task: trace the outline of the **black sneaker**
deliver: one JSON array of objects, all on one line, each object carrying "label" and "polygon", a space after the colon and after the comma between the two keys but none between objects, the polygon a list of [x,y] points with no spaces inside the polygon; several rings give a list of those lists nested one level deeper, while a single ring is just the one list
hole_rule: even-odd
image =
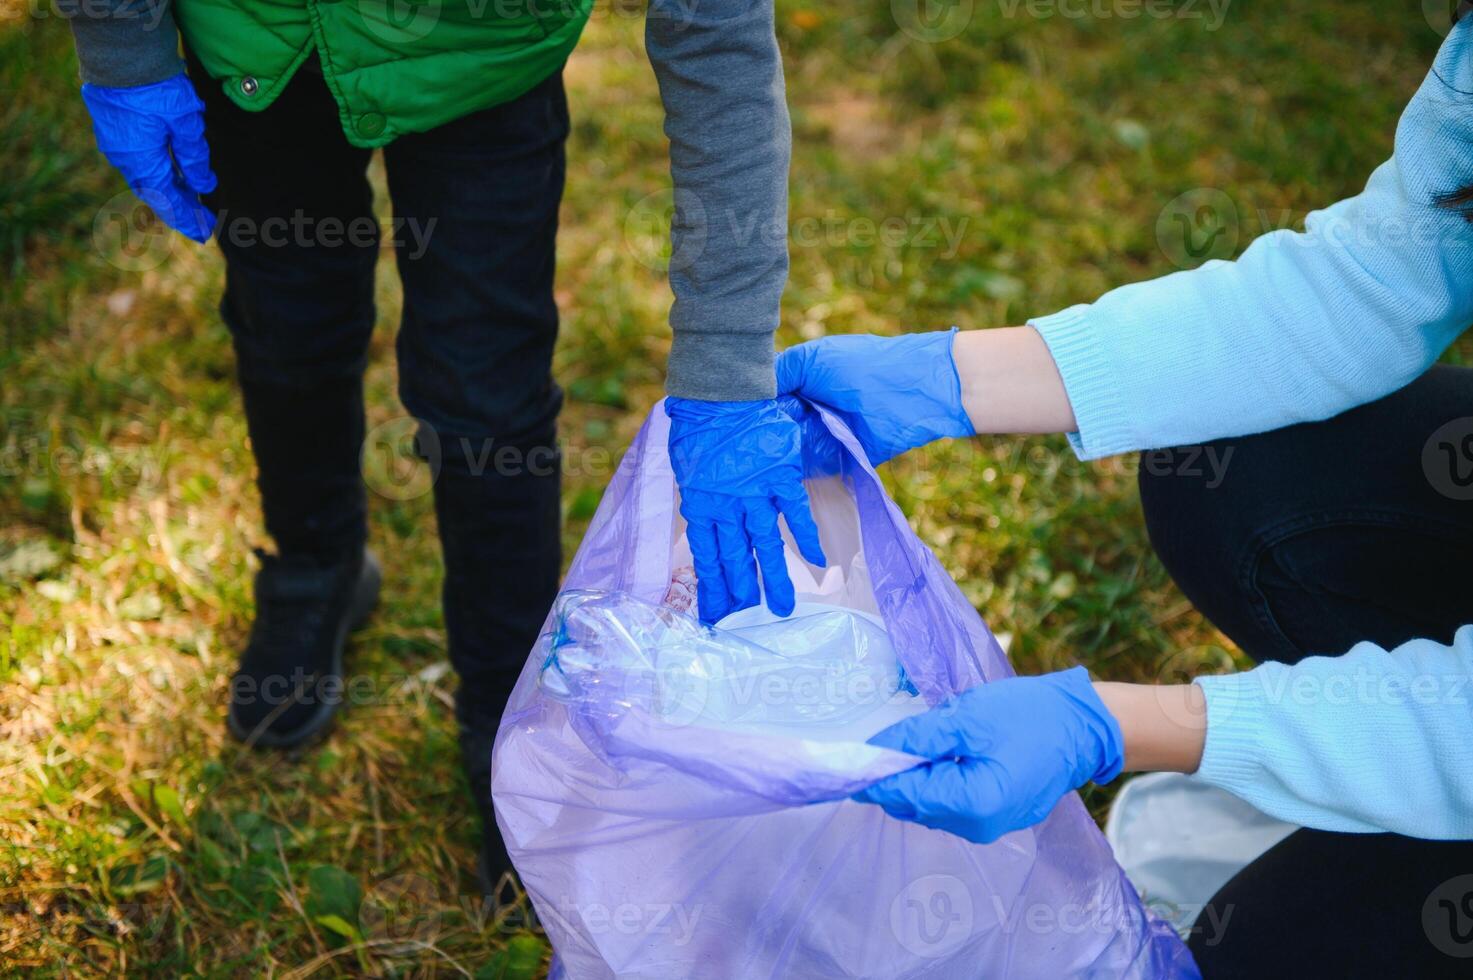
[{"label": "black sneaker", "polygon": [[255,579],[256,615],[249,641],[232,682],[227,722],[230,733],[251,747],[292,748],[301,746],[324,735],[344,698],[343,655],[348,634],[364,623],[376,603],[382,576],[376,556],[365,549],[358,557],[327,566],[307,557],[279,557],[258,552],[263,564]]},{"label": "black sneaker", "polygon": [[481,838],[478,856],[477,878],[483,897],[497,907],[514,901],[518,890],[514,870],[495,820],[490,784],[491,756],[495,735],[495,730],[478,730],[462,727],[460,735],[462,762],[472,796],[481,820]]}]

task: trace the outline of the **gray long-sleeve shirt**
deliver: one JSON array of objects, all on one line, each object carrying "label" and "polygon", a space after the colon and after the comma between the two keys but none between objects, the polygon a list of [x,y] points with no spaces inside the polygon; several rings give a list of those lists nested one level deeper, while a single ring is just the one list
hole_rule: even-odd
[{"label": "gray long-sleeve shirt", "polygon": [[[674,337],[666,374],[669,395],[708,400],[752,400],[774,397],[774,337],[788,266],[786,239],[788,166],[791,138],[780,55],[775,37],[772,0],[650,0],[645,41],[664,104],[675,194],[670,281],[675,300],[670,316]],[[84,81],[107,86],[136,86],[160,81],[181,71],[177,34],[167,0],[58,0],[60,12],[71,20]]]}]

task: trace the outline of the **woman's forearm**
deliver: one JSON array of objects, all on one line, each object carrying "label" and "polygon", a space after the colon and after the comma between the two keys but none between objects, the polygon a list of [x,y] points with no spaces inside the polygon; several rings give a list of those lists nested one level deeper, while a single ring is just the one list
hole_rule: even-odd
[{"label": "woman's forearm", "polygon": [[1124,739],[1125,771],[1167,771],[1194,773],[1200,765],[1206,734],[1206,702],[1201,688],[1194,684],[1164,686],[1098,682],[1093,685],[1100,698],[1119,724]]},{"label": "woman's forearm", "polygon": [[1076,425],[1074,415],[1061,377],[1050,351],[1037,331],[1027,326],[957,332],[952,351],[960,380],[963,405],[976,432],[993,434],[1074,432]]}]

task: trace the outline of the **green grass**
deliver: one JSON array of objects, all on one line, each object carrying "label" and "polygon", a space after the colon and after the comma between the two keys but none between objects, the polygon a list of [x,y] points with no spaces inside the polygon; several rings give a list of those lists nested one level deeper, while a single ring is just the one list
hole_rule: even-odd
[{"label": "green grass", "polygon": [[[43,974],[528,975],[543,953],[517,908],[486,916],[470,879],[475,825],[457,763],[438,596],[438,555],[428,497],[372,500],[374,545],[394,557],[381,611],[355,644],[352,667],[391,695],[352,707],[329,742],[292,760],[243,752],[223,734],[224,687],[250,619],[251,548],[263,539],[227,336],[214,310],[222,278],[217,254],[138,225],[131,246],[100,208],[125,190],[93,150],[65,27],[51,17],[0,24],[0,604],[0,971]],[[1174,267],[1155,239],[1156,216],[1183,190],[1222,189],[1243,215],[1243,247],[1260,213],[1298,215],[1353,191],[1390,149],[1395,120],[1440,41],[1415,4],[1237,1],[1215,32],[1196,20],[1005,16],[1014,4],[977,0],[965,31],[942,44],[919,43],[898,29],[890,0],[832,5],[789,0],[778,3],[795,131],[791,213],[796,230],[781,342],[844,331],[1012,324]],[[1082,662],[1113,679],[1173,678],[1233,664],[1237,656],[1173,588],[1146,543],[1129,459],[1081,465],[1057,439],[979,440],[899,462],[886,477],[897,500],[1027,672]],[[574,116],[558,293],[566,324],[557,364],[570,398],[562,429],[570,446],[618,452],[660,393],[669,297],[641,217],[667,183],[660,110],[640,44],[641,20],[603,8],[567,70]],[[398,418],[392,350],[397,288],[386,253],[368,388],[372,423]],[[603,474],[572,475],[565,501],[570,554],[596,505]],[[908,230],[898,243],[865,232],[889,217]]]}]

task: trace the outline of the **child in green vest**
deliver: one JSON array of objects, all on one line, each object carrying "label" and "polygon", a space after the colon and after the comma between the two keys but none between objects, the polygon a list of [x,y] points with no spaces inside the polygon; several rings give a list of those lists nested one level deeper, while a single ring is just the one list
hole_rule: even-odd
[{"label": "child in green vest", "polygon": [[[408,6],[371,0],[290,4],[225,0],[65,0],[99,147],[162,221],[200,243],[215,234],[227,265],[221,314],[232,335],[267,529],[277,545],[256,576],[257,617],[232,685],[228,727],[250,746],[291,748],[323,736],[345,695],[359,699],[364,685],[345,682],[344,641],[375,605],[381,572],[366,543],[362,370],[374,321],[373,284],[381,237],[365,172],[374,148],[382,148],[395,217],[392,237],[405,300],[397,341],[401,400],[418,425],[417,449],[430,463],[445,566],[444,609],[450,659],[461,677],[457,701],[464,763],[484,821],[483,882],[489,890],[510,868],[490,811],[490,749],[506,699],[552,603],[560,570],[560,461],[555,428],[562,395],[550,372],[559,316],[553,297],[555,242],[569,120],[560,71],[589,14],[589,0],[439,0]],[[802,483],[798,427],[775,402],[773,338],[786,271],[786,186],[790,133],[770,4],[749,0],[655,0],[648,13],[647,48],[661,86],[676,194],[671,277],[674,338],[667,372],[672,454],[699,581],[700,613],[708,622],[763,599],[783,615],[793,606],[777,518],[783,514],[808,560],[823,563]]]}]

